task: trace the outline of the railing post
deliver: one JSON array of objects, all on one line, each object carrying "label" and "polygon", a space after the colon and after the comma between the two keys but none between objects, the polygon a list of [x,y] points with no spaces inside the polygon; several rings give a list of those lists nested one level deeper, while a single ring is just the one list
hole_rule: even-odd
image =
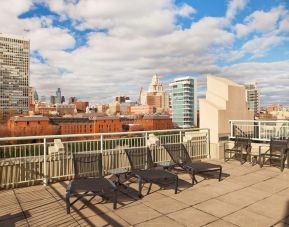
[{"label": "railing post", "polygon": [[208,127],[207,132],[208,130],[207,137],[208,137],[207,140],[207,153],[208,151],[207,155],[209,158],[210,159],[211,158],[210,149],[210,130]]},{"label": "railing post", "polygon": [[148,137],[147,130],[145,133],[145,146],[147,147],[148,146],[147,142],[148,138],[147,135]]},{"label": "railing post", "polygon": [[103,150],[103,134],[101,134],[100,139],[100,144],[101,142],[100,146],[101,144],[100,150],[102,157],[102,176],[104,176],[104,165]]},{"label": "railing post", "polygon": [[180,139],[180,143],[182,143],[182,131],[180,130],[179,134],[180,138],[178,139]]},{"label": "railing post", "polygon": [[101,140],[100,138],[101,146],[101,153],[103,153],[103,135],[101,133]]},{"label": "railing post", "polygon": [[261,140],[261,121],[259,121],[258,124],[258,139]]},{"label": "railing post", "polygon": [[44,173],[42,174],[44,174],[43,181],[44,186],[47,186],[48,182],[47,173],[47,159],[46,161],[47,157],[47,140],[45,136],[43,140],[44,148],[44,157],[43,166],[44,164],[43,169]]},{"label": "railing post", "polygon": [[233,136],[233,123],[234,122],[230,121],[229,120],[231,133],[230,132],[231,136],[230,134],[231,139]]}]

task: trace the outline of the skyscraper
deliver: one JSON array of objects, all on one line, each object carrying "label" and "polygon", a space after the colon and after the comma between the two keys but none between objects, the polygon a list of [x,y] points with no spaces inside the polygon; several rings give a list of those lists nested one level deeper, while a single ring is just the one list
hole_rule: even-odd
[{"label": "skyscraper", "polygon": [[160,81],[159,75],[155,74],[152,79],[151,83],[147,92],[145,91],[141,91],[140,98],[141,104],[144,105],[152,106],[156,108],[158,113],[159,112],[168,111],[169,107],[169,97],[168,93],[163,90],[163,87]]},{"label": "skyscraper", "polygon": [[188,76],[188,77],[175,78],[173,82],[169,85],[171,90],[170,94],[171,98],[172,114],[172,119],[173,123],[178,125],[179,127],[184,128],[192,127],[197,125],[197,93],[196,95],[197,88],[197,84],[196,79]]},{"label": "skyscraper", "polygon": [[246,91],[246,97],[248,105],[249,110],[255,112],[253,113],[258,113],[260,110],[260,92],[256,84],[256,82],[247,82],[249,83],[245,83],[245,86],[244,84]]},{"label": "skyscraper", "polygon": [[55,103],[57,104],[61,104],[62,97],[61,94],[61,90],[59,87],[56,92],[56,96]]},{"label": "skyscraper", "polygon": [[28,112],[29,108],[29,99],[28,95],[29,85],[29,69],[30,41],[22,37],[11,35],[4,34],[0,33],[0,119],[5,119],[9,117],[9,115],[20,113]]}]

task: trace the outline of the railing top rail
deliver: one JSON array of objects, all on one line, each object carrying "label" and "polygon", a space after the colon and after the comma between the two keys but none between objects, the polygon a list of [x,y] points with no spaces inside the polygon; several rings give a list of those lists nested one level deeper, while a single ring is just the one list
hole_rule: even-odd
[{"label": "railing top rail", "polygon": [[161,130],[143,131],[125,132],[121,132],[101,133],[81,134],[77,134],[57,135],[50,135],[34,136],[14,137],[4,137],[0,138],[0,141],[23,140],[43,139],[48,139],[65,138],[84,137],[102,136],[127,135],[150,133],[172,132],[189,131],[200,131],[204,130],[208,131],[210,129],[206,128],[190,128],[188,129],[179,129]]},{"label": "railing top rail", "polygon": [[229,120],[229,122],[258,122],[273,123],[289,123],[289,120]]}]

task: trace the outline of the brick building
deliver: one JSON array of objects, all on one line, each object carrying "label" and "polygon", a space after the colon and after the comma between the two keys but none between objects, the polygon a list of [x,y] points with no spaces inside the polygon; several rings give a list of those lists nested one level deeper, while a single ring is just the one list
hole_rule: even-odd
[{"label": "brick building", "polygon": [[17,117],[12,117],[8,120],[7,124],[7,128],[9,132],[10,136],[29,136],[48,135],[54,135],[59,133],[58,127],[49,123],[49,118],[47,117],[39,116],[27,117],[23,117],[15,116]]},{"label": "brick building", "polygon": [[58,125],[59,129],[59,134],[84,134],[95,133],[116,132],[121,132],[122,130],[122,125],[120,119],[116,117],[68,117],[70,118],[64,117],[65,118],[57,117],[53,117],[55,118],[50,118],[50,123],[56,125]]},{"label": "brick building", "polygon": [[135,124],[139,124],[143,126],[144,130],[159,130],[172,129],[173,127],[172,119],[169,116],[165,115],[146,115],[141,119],[137,119],[135,120]]},{"label": "brick building", "polygon": [[78,100],[74,102],[75,106],[76,106],[77,112],[83,113],[86,112],[86,108],[89,106],[89,102],[85,101],[80,101]]}]

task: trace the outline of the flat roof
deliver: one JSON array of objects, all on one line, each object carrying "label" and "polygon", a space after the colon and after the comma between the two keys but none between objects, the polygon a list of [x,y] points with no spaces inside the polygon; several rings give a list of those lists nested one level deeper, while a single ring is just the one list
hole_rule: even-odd
[{"label": "flat roof", "polygon": [[3,33],[0,32],[0,37],[8,38],[21,40],[24,41],[30,41],[28,38],[24,37],[25,36],[11,34]]}]

